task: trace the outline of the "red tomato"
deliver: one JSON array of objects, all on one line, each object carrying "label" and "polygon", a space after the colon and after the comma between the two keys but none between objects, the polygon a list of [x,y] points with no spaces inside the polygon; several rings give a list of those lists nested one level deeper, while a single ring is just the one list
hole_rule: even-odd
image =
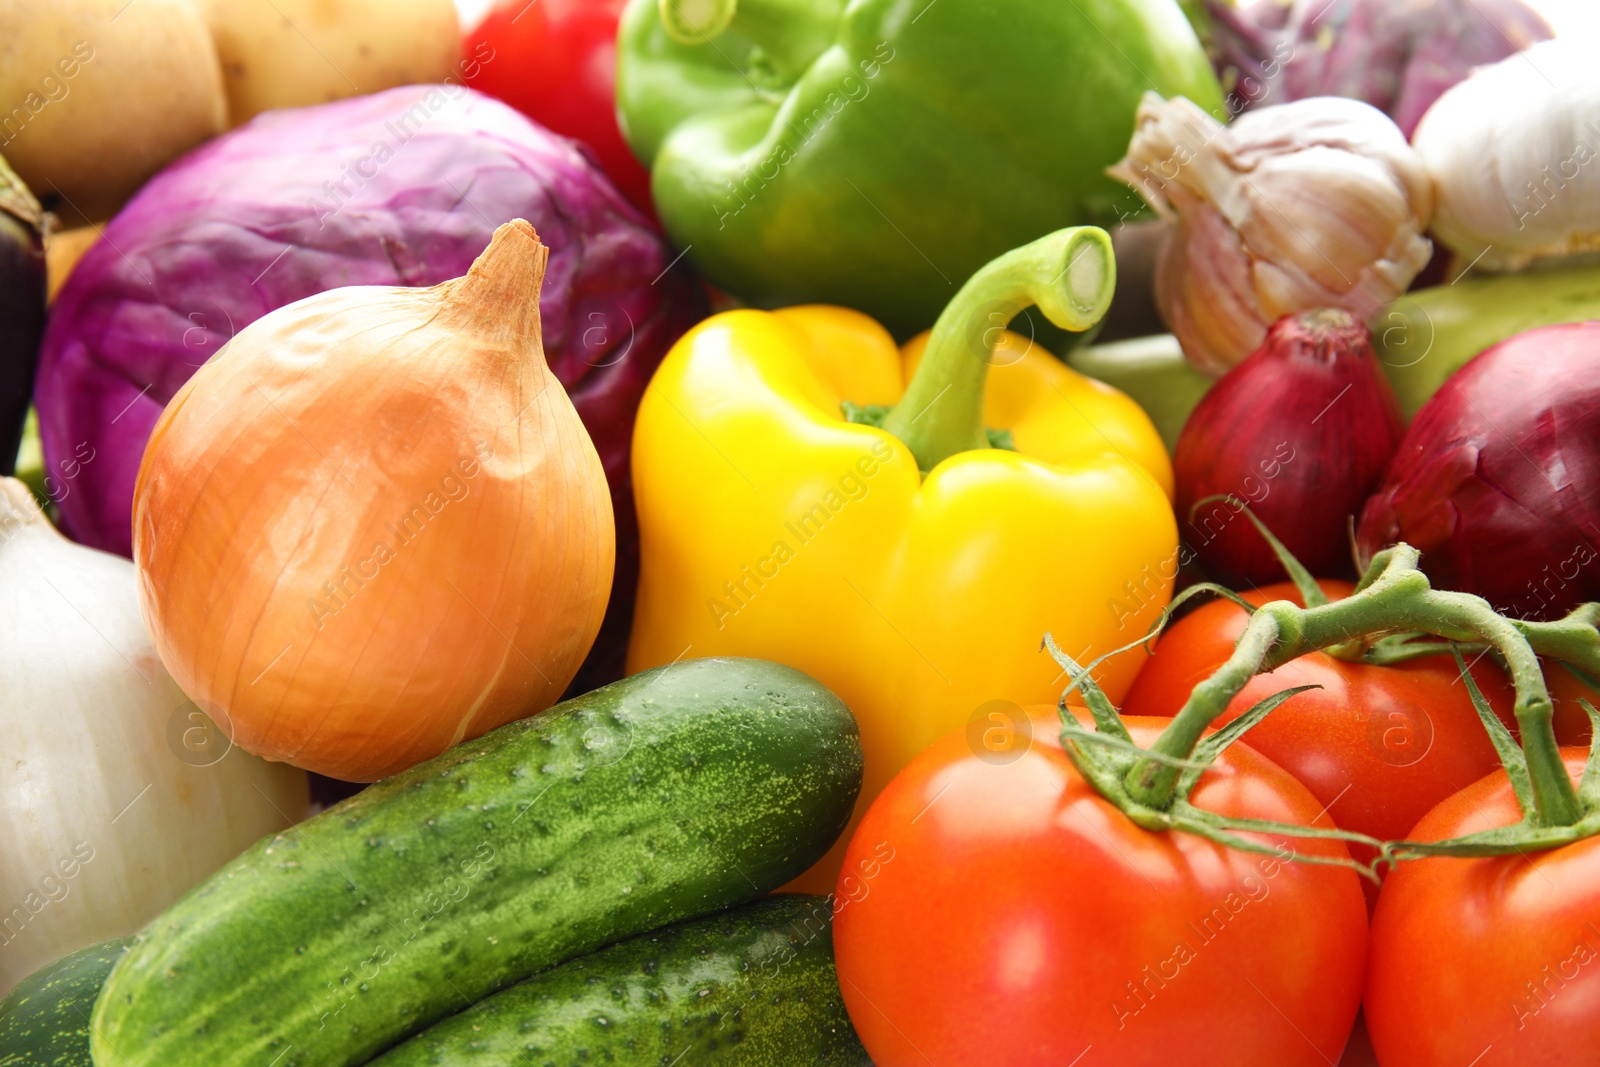
[{"label": "red tomato", "polygon": [[[1434,805],[1499,767],[1497,754],[1471,703],[1452,656],[1428,656],[1392,668],[1353,664],[1314,652],[1250,681],[1216,724],[1220,726],[1274,692],[1315,683],[1323,687],[1294,696],[1248,733],[1247,743],[1297,777],[1327,809],[1337,826],[1386,840],[1404,837]],[[1121,707],[1125,714],[1170,717],[1180,709],[1193,687],[1228,657],[1248,618],[1242,608],[1221,599],[1202,606],[1167,628]],[[1473,666],[1473,676],[1498,712],[1509,721],[1514,692],[1500,668],[1486,656]],[[1255,605],[1281,599],[1302,602],[1292,583],[1280,583],[1244,595]],[[1347,582],[1321,582],[1331,600],[1346,597],[1353,587]],[[1368,859],[1371,850],[1356,849],[1357,858]]]},{"label": "red tomato", "polygon": [[616,39],[618,22],[627,0],[500,0],[483,22],[469,34],[465,47],[464,80],[469,85],[505,102],[556,133],[581,141],[593,150],[603,170],[632,202],[651,214],[650,176],[628,148],[618,127],[615,102]]},{"label": "red tomato", "polygon": [[[1437,858],[1401,863],[1387,877],[1373,921],[1372,952],[1366,992],[1366,1020],[1382,1067],[1588,1067],[1600,1059],[1600,839],[1592,838],[1552,851],[1476,859]],[[1503,770],[1446,800],[1427,815],[1410,836],[1420,840],[1437,840],[1508,825],[1522,817]],[[1562,750],[1573,782],[1579,780],[1586,755],[1582,749]]]},{"label": "red tomato", "polygon": [[[1354,872],[1231,849],[1185,833],[1152,833],[1139,828],[1085,783],[1061,750],[1054,708],[1031,708],[1008,746],[970,743],[967,731],[941,738],[899,774],[872,805],[850,843],[835,902],[834,940],[842,994],[857,1029],[876,1067],[1060,1067],[1111,1064],[1124,1067],[1323,1067],[1338,1060],[1357,1012],[1365,956],[1366,914]],[[1201,781],[1192,798],[1198,806],[1231,815],[1310,824],[1320,806],[1300,784],[1247,747],[1235,745]],[[1284,852],[1341,854],[1339,844],[1259,838]],[[1142,745],[1152,741],[1161,723],[1134,719],[1129,728]]]},{"label": "red tomato", "polygon": [[1600,692],[1590,687],[1562,665],[1545,661],[1544,676],[1554,705],[1554,728],[1560,744],[1587,748],[1591,738],[1591,727],[1587,714],[1578,702],[1579,697],[1600,708]]}]

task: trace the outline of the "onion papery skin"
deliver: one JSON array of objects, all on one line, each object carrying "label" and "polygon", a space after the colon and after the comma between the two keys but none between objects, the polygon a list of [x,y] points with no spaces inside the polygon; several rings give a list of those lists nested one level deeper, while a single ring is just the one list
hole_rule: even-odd
[{"label": "onion papery skin", "polygon": [[615,544],[605,470],[572,405],[543,360],[537,299],[547,253],[526,221],[505,225],[466,278],[426,289],[354,287],[313,296],[258,320],[189,380],[157,423],[134,493],[134,545],[143,608],[163,661],[190,697],[229,725],[242,748],[334,777],[370,782],[556,702],[595,638],[609,593]]},{"label": "onion papery skin", "polygon": [[458,85],[414,85],[311,107],[270,111],[196,149],[158,173],[110,223],[67,280],[46,324],[34,396],[47,471],[55,476],[62,529],[78,542],[131,557],[132,495],[143,451],[161,411],[193,373],[245,327],[267,313],[329,289],[349,285],[430,286],[464,275],[497,226],[518,217],[531,221],[552,252],[540,303],[547,360],[583,419],[608,470],[619,545],[613,609],[582,676],[586,689],[621,678],[639,572],[629,459],[635,411],[651,375],[671,345],[707,313],[700,283],[659,231],[621,196],[580,146],[537,125],[500,102]]},{"label": "onion papery skin", "polygon": [[1421,567],[1437,586],[1479,594],[1501,612],[1522,619],[1551,619],[1600,596],[1600,320],[1531,329],[1484,351],[1451,376],[1415,416],[1381,487],[1363,509],[1356,543],[1365,558],[1401,539],[1421,550]]},{"label": "onion papery skin", "polygon": [[1404,432],[1397,401],[1377,362],[1367,328],[1344,311],[1325,310],[1284,317],[1274,324],[1260,347],[1220,380],[1202,399],[1180,433],[1175,452],[1176,499],[1182,537],[1212,577],[1229,584],[1254,586],[1283,579],[1286,574],[1271,547],[1235,505],[1218,500],[1196,505],[1211,496],[1231,496],[1248,507],[1314,575],[1331,578],[1350,570],[1349,526],[1382,478]]},{"label": "onion papery skin", "polygon": [[134,567],[125,559],[69,542],[51,526],[22,482],[0,478],[0,750],[5,756],[0,795],[0,995],[43,965],[91,944],[133,933],[261,837],[281,831],[307,814],[307,775],[290,767],[266,762],[230,746],[224,733],[211,727],[165,672],[140,617]]}]

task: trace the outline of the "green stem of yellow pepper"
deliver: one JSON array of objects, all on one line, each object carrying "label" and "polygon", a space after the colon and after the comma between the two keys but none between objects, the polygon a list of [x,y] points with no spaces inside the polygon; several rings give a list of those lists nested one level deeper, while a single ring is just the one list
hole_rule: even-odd
[{"label": "green stem of yellow pepper", "polygon": [[987,375],[993,353],[1009,323],[1021,311],[1036,305],[1057,327],[1080,332],[1097,323],[1109,306],[1115,283],[1115,265],[1109,235],[1094,226],[1063,229],[993,260],[972,276],[940,314],[919,365],[901,400],[887,416],[882,427],[906,443],[924,473],[956,453],[989,447],[982,416]]}]

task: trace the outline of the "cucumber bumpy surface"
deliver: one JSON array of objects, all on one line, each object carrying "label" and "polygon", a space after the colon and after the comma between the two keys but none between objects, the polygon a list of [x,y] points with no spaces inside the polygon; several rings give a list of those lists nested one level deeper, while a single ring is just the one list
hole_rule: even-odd
[{"label": "cucumber bumpy surface", "polygon": [[849,819],[863,773],[858,729],[848,709],[820,683],[793,669],[758,660],[705,659],[643,672],[481,737],[387,780],[246,852],[149,925],[114,969],[96,1006],[91,1042],[96,1062],[127,1067],[352,1067],[511,983],[616,941],[761,896],[803,871],[829,848]]},{"label": "cucumber bumpy surface", "polygon": [[433,1027],[372,1062],[371,1067],[542,1067],[603,1063],[615,1067],[659,1067],[663,1064],[757,1067],[870,1067],[870,1062],[851,1025],[839,991],[831,942],[831,901],[815,896],[781,895],[624,941],[530,978]]},{"label": "cucumber bumpy surface", "polygon": [[107,976],[131,939],[121,938],[94,944],[47,965],[22,980],[0,1002],[0,1067],[91,1067],[89,1030],[92,1009]]}]

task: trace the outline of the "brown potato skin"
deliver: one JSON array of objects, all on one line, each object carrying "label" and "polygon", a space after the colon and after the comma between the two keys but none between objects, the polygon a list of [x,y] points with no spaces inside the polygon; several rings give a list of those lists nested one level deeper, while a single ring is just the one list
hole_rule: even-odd
[{"label": "brown potato skin", "polygon": [[211,26],[224,73],[231,125],[237,125],[265,110],[313,105],[408,84],[440,82],[455,71],[460,58],[459,26],[453,0],[196,0]]},{"label": "brown potato skin", "polygon": [[225,129],[226,104],[217,52],[199,11],[187,0],[15,0],[0,0],[0,151],[44,204],[68,223],[107,219],[151,176],[172,159]]}]

